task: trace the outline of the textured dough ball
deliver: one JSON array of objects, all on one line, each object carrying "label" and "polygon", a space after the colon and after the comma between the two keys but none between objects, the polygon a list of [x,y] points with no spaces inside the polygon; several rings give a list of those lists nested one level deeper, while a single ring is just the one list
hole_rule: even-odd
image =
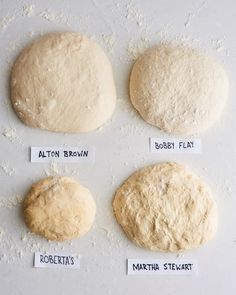
[{"label": "textured dough ball", "polygon": [[92,196],[88,189],[79,184],[77,181],[68,177],[49,177],[38,182],[32,186],[24,201],[24,218],[26,224],[32,232],[42,236],[50,240],[59,240],[57,241],[69,240],[84,235],[91,227],[95,218],[96,206]]},{"label": "textured dough ball", "polygon": [[147,122],[169,133],[183,135],[187,135],[201,132],[207,129],[218,119],[222,112],[228,95],[229,81],[226,73],[223,67],[217,62],[208,56],[194,49],[181,45],[162,44],[152,49],[147,50],[135,63],[131,73],[130,82],[130,97],[133,105],[143,118]]},{"label": "textured dough ball", "polygon": [[196,176],[184,167],[176,163],[166,163],[147,167],[138,171],[128,178],[118,190],[113,201],[113,208],[116,219],[130,239],[140,246],[148,248],[151,250],[158,250],[168,252],[176,252],[182,250],[195,248],[211,239],[216,232],[217,220],[217,212],[216,205],[212,198],[209,188]]},{"label": "textured dough ball", "polygon": [[64,32],[62,33],[50,33],[40,38],[23,50],[13,67],[11,75],[11,98],[12,104],[19,118],[26,124],[30,126],[53,131],[68,132],[85,132],[93,130],[104,124],[112,115],[115,107],[116,99],[116,93],[111,66],[109,61],[102,49],[93,41],[86,37],[78,33],[72,32]]}]

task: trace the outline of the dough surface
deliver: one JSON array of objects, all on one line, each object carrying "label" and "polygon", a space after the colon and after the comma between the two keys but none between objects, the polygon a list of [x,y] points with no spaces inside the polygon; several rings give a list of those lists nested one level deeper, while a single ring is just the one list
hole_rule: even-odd
[{"label": "dough surface", "polygon": [[226,102],[228,94],[229,83],[227,75],[223,67],[217,62],[205,54],[195,49],[180,45],[163,44],[146,51],[136,62],[133,67],[130,79],[130,97],[133,105],[145,121],[171,134],[182,135],[189,135],[202,132],[209,128],[220,117]]},{"label": "dough surface", "polygon": [[134,241],[138,245],[155,251],[174,252],[195,248],[211,239],[215,235],[217,224],[217,209],[208,187],[196,176],[193,173],[177,163],[168,162],[152,166],[149,166],[138,171],[131,175],[117,191],[113,203],[113,208],[115,216],[117,220],[130,240]]},{"label": "dough surface", "polygon": [[50,177],[40,181],[33,185],[24,200],[24,215],[25,223],[33,233],[40,235],[50,240],[59,240],[57,241],[69,240],[84,235],[91,227],[95,218],[96,206],[92,196],[88,189],[79,184],[77,181],[68,177]]},{"label": "dough surface", "polygon": [[60,32],[58,33],[50,33],[38,39],[23,50],[13,67],[11,75],[11,98],[12,104],[19,118],[26,124],[33,127],[54,131],[71,133],[91,131],[101,126],[111,117],[115,107],[116,99],[116,93],[111,66],[109,61],[102,49],[96,43],[85,36],[75,32]]}]

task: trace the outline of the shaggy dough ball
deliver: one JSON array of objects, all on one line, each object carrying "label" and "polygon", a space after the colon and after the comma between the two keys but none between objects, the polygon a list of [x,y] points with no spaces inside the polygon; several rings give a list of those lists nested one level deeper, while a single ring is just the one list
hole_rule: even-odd
[{"label": "shaggy dough ball", "polygon": [[77,181],[68,177],[49,177],[38,182],[32,186],[24,201],[24,217],[26,224],[31,231],[44,237],[50,240],[59,240],[57,241],[69,240],[84,235],[91,227],[95,218],[96,206],[92,196],[88,189],[79,184]]},{"label": "shaggy dough ball", "polygon": [[151,250],[158,250],[168,252],[174,252],[188,249],[195,248],[211,239],[215,233],[217,222],[217,212],[215,203],[207,186],[196,176],[184,167],[176,163],[167,163],[147,167],[138,171],[128,178],[118,190],[113,201],[113,207],[116,219],[130,239],[140,246],[148,248]]},{"label": "shaggy dough ball", "polygon": [[115,107],[116,99],[116,93],[111,66],[109,61],[102,49],[93,41],[86,37],[78,33],[72,32],[64,32],[62,33],[51,33],[40,38],[23,50],[12,69],[11,80],[11,98],[14,109],[21,120],[26,124],[30,126],[53,131],[68,132],[85,132],[93,130],[104,124],[112,115]]},{"label": "shaggy dough ball", "polygon": [[136,62],[133,67],[130,79],[130,97],[133,105],[143,118],[147,122],[169,133],[180,135],[186,135],[198,133],[204,131],[214,123],[222,113],[228,94],[229,83],[227,75],[223,67],[218,63],[206,55],[194,49],[181,45],[162,44],[152,49],[147,50]]}]

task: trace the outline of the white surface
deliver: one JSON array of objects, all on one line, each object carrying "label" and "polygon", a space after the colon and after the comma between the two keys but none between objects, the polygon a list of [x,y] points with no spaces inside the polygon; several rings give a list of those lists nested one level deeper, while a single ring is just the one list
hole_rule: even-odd
[{"label": "white surface", "polygon": [[[233,93],[236,74],[236,43],[235,39],[236,17],[236,2],[232,0],[197,0],[107,1],[103,0],[83,1],[55,1],[49,0],[27,1],[0,0],[0,19],[5,17],[0,23],[0,65],[1,69],[0,86],[0,141],[1,145],[0,164],[4,169],[0,168],[1,199],[0,216],[0,294],[41,294],[90,294],[166,294],[192,295],[215,294],[233,294],[236,290],[235,282],[236,248],[236,198],[235,193],[236,185],[235,162],[236,158],[235,117],[236,104]],[[9,105],[9,97],[8,88],[11,65],[23,46],[40,34],[50,31],[71,29],[80,31],[94,37],[106,51],[113,65],[119,100],[112,120],[102,130],[80,135],[57,134],[29,128],[19,121]],[[182,254],[181,258],[198,260],[199,272],[198,277],[182,277],[126,276],[126,258],[160,259],[167,258],[176,258],[177,255],[154,253],[137,247],[127,239],[113,217],[111,203],[115,190],[134,170],[145,165],[167,160],[175,160],[187,165],[211,185],[219,208],[219,227],[215,239],[204,247]],[[199,155],[150,154],[149,149],[149,137],[164,137],[163,133],[145,123],[130,107],[127,94],[129,73],[133,62],[130,54],[127,49],[138,44],[141,49],[147,43],[152,45],[164,38],[171,39],[184,37],[196,39],[193,43],[207,49],[216,58],[224,62],[230,76],[231,84],[230,98],[222,118],[212,129],[202,135],[203,152]],[[32,183],[45,176],[45,171],[54,173],[57,167],[60,173],[73,176],[92,191],[97,204],[97,213],[94,227],[87,235],[70,243],[54,243],[45,241],[28,233],[22,218],[20,205],[13,206],[8,200],[17,194],[24,195]],[[71,146],[96,146],[96,161],[94,165],[80,164],[59,164],[55,166],[29,162],[29,146],[60,146],[64,144]],[[61,250],[81,255],[81,270],[33,269],[33,252],[45,250],[58,252]],[[27,10],[21,9],[26,3],[36,5],[32,16],[22,16]],[[16,136],[11,139],[2,135],[5,128],[16,128]],[[113,53],[109,52],[114,38]]]}]

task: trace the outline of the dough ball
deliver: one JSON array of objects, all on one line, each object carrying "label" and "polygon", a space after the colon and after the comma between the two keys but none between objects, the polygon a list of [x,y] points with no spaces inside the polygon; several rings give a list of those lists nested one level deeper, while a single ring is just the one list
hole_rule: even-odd
[{"label": "dough ball", "polygon": [[212,238],[216,231],[217,223],[217,211],[215,201],[212,199],[210,189],[195,175],[184,167],[176,163],[166,163],[147,167],[138,171],[128,178],[118,190],[113,201],[113,208],[116,219],[123,229],[128,237],[138,245],[156,251],[175,252],[195,248],[206,242]]},{"label": "dough ball", "polygon": [[40,235],[50,240],[56,240],[60,241],[69,240],[84,235],[91,227],[95,218],[96,206],[92,196],[88,189],[79,184],[77,181],[68,177],[49,177],[38,182],[32,186],[24,201],[24,215],[25,223],[33,233]]},{"label": "dough ball", "polygon": [[218,118],[222,113],[228,94],[229,83],[227,75],[223,67],[207,55],[196,50],[182,45],[177,45],[163,44],[152,49],[147,50],[136,62],[133,67],[130,79],[130,97],[133,105],[143,118],[147,122],[169,133],[179,135],[189,135],[202,132],[211,126]]},{"label": "dough ball", "polygon": [[104,124],[112,115],[115,107],[116,99],[116,93],[111,66],[109,61],[102,49],[93,41],[85,36],[75,32],[65,32],[61,33],[50,33],[40,38],[23,50],[13,67],[11,75],[11,98],[12,104],[19,118],[26,124],[30,126],[53,131],[66,132],[85,132],[93,130]]}]

